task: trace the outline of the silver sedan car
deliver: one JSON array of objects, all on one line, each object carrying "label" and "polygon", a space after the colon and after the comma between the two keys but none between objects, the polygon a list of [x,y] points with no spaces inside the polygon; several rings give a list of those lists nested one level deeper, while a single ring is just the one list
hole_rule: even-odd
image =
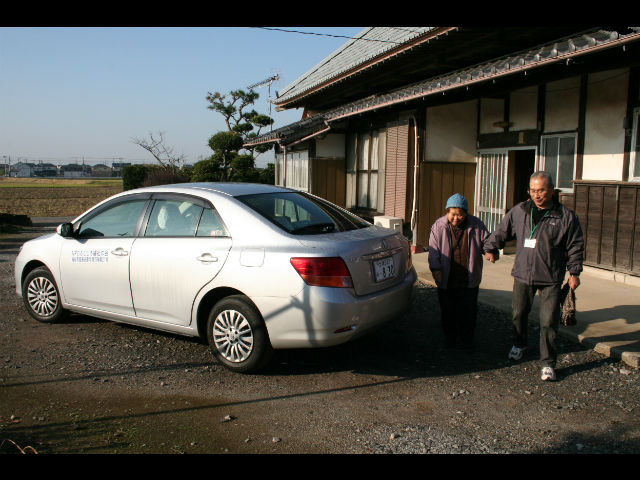
[{"label": "silver sedan car", "polygon": [[266,365],[275,349],[334,346],[355,338],[405,312],[411,305],[416,277],[408,241],[397,232],[376,226],[325,200],[303,192],[274,186],[236,183],[195,183],[149,187],[124,192],[102,201],[70,223],[60,225],[56,232],[24,243],[15,263],[16,289],[31,316],[41,322],[55,322],[70,312],[206,339],[215,357],[230,370],[249,373]]}]

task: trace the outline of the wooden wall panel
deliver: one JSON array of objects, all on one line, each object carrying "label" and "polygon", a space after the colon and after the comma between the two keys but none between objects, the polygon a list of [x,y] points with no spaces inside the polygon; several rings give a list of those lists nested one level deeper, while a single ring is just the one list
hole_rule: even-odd
[{"label": "wooden wall panel", "polygon": [[600,264],[613,267],[615,263],[614,256],[616,238],[617,208],[617,187],[613,186],[607,186],[603,188],[602,223],[600,255]]},{"label": "wooden wall panel", "polygon": [[625,270],[632,270],[633,247],[634,241],[634,215],[637,189],[620,187],[619,200],[618,221],[616,235],[616,255],[615,262],[618,267]]},{"label": "wooden wall panel", "polygon": [[334,158],[313,158],[311,162],[312,170],[311,193],[318,196],[344,208],[346,201],[346,178],[345,163],[344,159]]},{"label": "wooden wall panel", "polygon": [[604,187],[600,186],[592,186],[588,191],[588,199],[589,209],[587,212],[587,226],[586,231],[583,230],[586,236],[585,243],[585,260],[599,264],[600,262],[600,240],[602,228],[603,192]]},{"label": "wooden wall panel", "polygon": [[409,172],[409,125],[407,123],[388,127],[387,131],[386,150],[385,179],[385,200],[384,215],[401,218],[406,222],[410,220],[407,217],[407,210],[410,208],[407,203],[408,187],[410,185]]},{"label": "wooden wall panel", "polygon": [[[635,189],[635,208],[633,216],[634,217],[633,224],[633,244],[631,250],[632,251],[631,266],[630,270],[632,273],[640,275],[640,186]],[[631,215],[630,211],[628,215]]]},{"label": "wooden wall panel", "polygon": [[469,213],[473,214],[476,163],[431,162],[421,163],[421,170],[419,178],[420,197],[418,207],[418,235],[417,243],[425,247],[427,246],[431,227],[437,218],[445,214],[446,203],[449,197],[455,193],[461,193],[469,201]]},{"label": "wooden wall panel", "polygon": [[585,265],[592,266],[629,274],[640,275],[640,184],[629,182],[601,182],[580,180],[575,182],[574,193],[574,210],[580,221],[585,238]]}]

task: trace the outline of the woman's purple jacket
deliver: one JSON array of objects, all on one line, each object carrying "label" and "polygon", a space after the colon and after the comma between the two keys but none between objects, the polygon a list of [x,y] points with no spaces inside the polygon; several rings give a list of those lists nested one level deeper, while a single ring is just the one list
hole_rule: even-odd
[{"label": "woman's purple jacket", "polygon": [[[429,241],[428,260],[429,266],[431,271],[438,270],[442,270],[442,285],[437,285],[441,288],[446,288],[451,268],[451,235],[446,214],[435,221],[431,229]],[[479,286],[482,279],[483,257],[483,252],[484,244],[489,235],[487,228],[479,218],[468,214],[467,217],[467,226],[465,232],[469,240],[469,277],[468,288],[474,288]]]}]

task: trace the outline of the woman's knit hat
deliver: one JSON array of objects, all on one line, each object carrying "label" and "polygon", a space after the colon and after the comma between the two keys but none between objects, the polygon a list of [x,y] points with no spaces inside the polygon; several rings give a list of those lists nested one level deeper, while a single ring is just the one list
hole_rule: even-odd
[{"label": "woman's knit hat", "polygon": [[446,208],[460,208],[468,212],[468,202],[466,198],[460,194],[456,193],[449,198],[446,205]]}]

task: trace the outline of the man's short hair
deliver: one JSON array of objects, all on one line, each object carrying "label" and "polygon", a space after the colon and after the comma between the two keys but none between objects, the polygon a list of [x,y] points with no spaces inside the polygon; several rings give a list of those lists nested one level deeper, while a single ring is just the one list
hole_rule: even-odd
[{"label": "man's short hair", "polygon": [[538,171],[533,173],[530,177],[530,182],[535,179],[539,178],[543,178],[547,180],[547,184],[552,188],[554,187],[552,175],[545,171]]}]

